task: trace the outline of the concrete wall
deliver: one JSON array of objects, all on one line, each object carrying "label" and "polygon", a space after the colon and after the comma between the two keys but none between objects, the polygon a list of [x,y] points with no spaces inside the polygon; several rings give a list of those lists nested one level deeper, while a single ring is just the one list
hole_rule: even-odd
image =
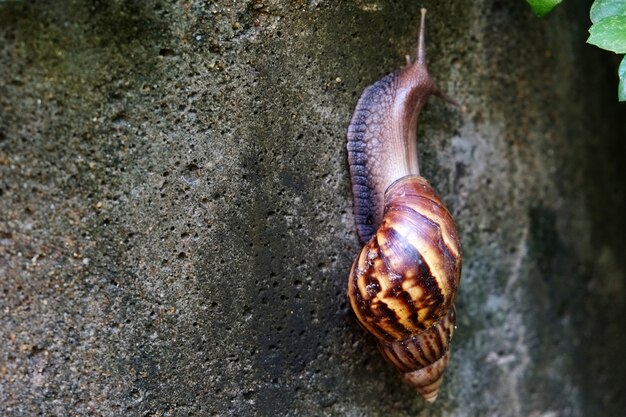
[{"label": "concrete wall", "polygon": [[[589,5],[569,0],[544,20],[533,17],[524,1],[322,1],[69,1],[46,4],[27,0],[0,2],[0,415],[205,416],[618,416],[626,407],[626,369],[625,206],[626,143],[625,106],[616,104],[616,60],[608,53],[585,44]],[[465,114],[436,99],[429,102],[418,127],[421,170],[443,196],[458,222],[465,254],[452,359],[437,403],[428,406],[402,383],[352,317],[345,298],[347,273],[358,248],[353,222],[344,135],[357,99],[365,87],[405,62],[403,56],[413,51],[421,6],[428,7],[427,47],[431,73],[443,89],[466,106]]]}]

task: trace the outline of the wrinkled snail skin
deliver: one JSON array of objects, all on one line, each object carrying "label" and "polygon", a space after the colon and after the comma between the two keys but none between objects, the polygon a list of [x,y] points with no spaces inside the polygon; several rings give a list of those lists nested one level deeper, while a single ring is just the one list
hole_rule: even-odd
[{"label": "wrinkled snail skin", "polygon": [[416,144],[416,125],[418,116],[430,94],[438,94],[434,84],[426,68],[423,41],[423,32],[421,32],[417,59],[400,70],[389,74],[374,84],[365,89],[358,102],[347,132],[347,145],[357,231],[362,244],[367,242],[381,222],[384,204],[383,195],[388,186],[397,179],[410,174],[419,174]]},{"label": "wrinkled snail skin", "polygon": [[348,282],[348,298],[360,325],[377,339],[379,350],[385,359],[400,371],[404,380],[428,401],[435,401],[449,359],[450,343],[454,331],[455,315],[454,303],[461,273],[461,249],[455,224],[444,204],[427,181],[419,175],[415,133],[418,114],[431,94],[441,95],[426,70],[424,48],[424,11],[423,8],[417,59],[399,71],[388,75],[365,90],[358,103],[347,136],[347,145],[354,200],[355,220],[359,237],[364,246],[353,263]]}]

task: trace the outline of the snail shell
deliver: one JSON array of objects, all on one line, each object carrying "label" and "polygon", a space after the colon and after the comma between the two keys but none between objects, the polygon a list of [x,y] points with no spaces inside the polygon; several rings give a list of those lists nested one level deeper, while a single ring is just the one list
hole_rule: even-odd
[{"label": "snail shell", "polygon": [[391,185],[385,194],[385,205],[382,223],[353,264],[349,279],[348,294],[352,308],[360,324],[378,340],[378,346],[385,359],[403,373],[403,379],[411,385],[428,401],[435,401],[449,357],[449,347],[454,329],[455,313],[453,305],[461,271],[461,257],[459,239],[452,217],[426,180],[419,176],[405,176]]},{"label": "snail shell", "polygon": [[425,9],[423,8],[417,58],[399,71],[389,74],[365,90],[358,102],[347,135],[347,146],[354,201],[355,221],[358,235],[364,247],[353,263],[348,282],[348,296],[353,310],[361,326],[375,337],[383,357],[401,372],[404,380],[412,386],[428,401],[435,401],[449,358],[450,342],[454,331],[455,315],[454,302],[461,272],[461,249],[455,224],[444,204],[426,180],[420,176],[416,145],[416,125],[419,114],[430,95],[437,95],[452,103],[457,104],[437,89],[427,70],[425,61],[424,30]]}]

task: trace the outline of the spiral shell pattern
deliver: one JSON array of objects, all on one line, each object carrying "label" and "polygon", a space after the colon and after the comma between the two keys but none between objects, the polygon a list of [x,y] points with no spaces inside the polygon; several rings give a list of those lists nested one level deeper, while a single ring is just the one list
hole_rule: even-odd
[{"label": "spiral shell pattern", "polygon": [[461,254],[458,236],[453,219],[438,196],[423,177],[414,175],[401,178],[392,184],[385,193],[385,204],[383,220],[375,234],[364,247],[354,262],[349,278],[348,291],[350,302],[360,324],[376,337],[381,354],[403,374],[403,379],[415,388],[427,401],[434,401],[449,357],[449,345],[453,333],[455,320],[454,301],[461,271]]}]

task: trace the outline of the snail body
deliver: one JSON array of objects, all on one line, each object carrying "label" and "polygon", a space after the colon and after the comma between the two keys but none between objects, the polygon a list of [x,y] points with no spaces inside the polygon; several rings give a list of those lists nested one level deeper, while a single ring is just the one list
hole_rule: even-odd
[{"label": "snail body", "polygon": [[437,89],[426,68],[424,46],[424,25],[425,11],[423,8],[417,59],[400,70],[388,75],[366,89],[359,100],[347,134],[347,143],[357,232],[364,247],[353,263],[348,282],[348,297],[359,324],[376,338],[382,356],[400,371],[404,380],[428,401],[435,401],[449,358],[450,342],[454,331],[455,315],[454,302],[461,272],[461,251],[457,230],[451,215],[426,179],[419,175],[415,133],[418,116],[429,96],[435,94],[451,101]]}]

